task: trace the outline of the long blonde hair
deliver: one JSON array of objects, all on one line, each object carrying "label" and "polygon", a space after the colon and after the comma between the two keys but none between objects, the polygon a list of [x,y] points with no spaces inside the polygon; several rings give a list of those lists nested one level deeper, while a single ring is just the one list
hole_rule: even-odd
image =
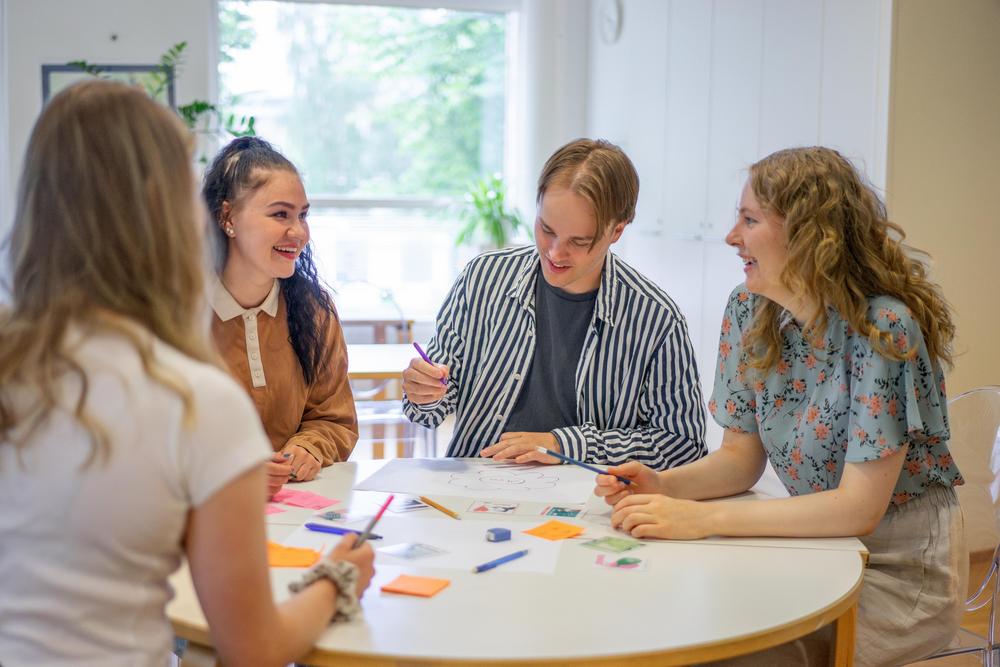
[{"label": "long blonde hair", "polygon": [[[46,107],[32,130],[19,187],[16,214],[7,250],[11,274],[11,309],[0,317],[0,441],[21,445],[57,404],[57,383],[67,372],[79,378],[81,391],[75,402],[75,416],[90,431],[95,451],[107,454],[107,431],[86,414],[87,376],[65,345],[65,335],[72,325],[85,331],[110,330],[126,336],[137,350],[147,375],[181,395],[189,419],[193,409],[188,383],[155,361],[151,334],[194,359],[209,361],[216,359],[209,342],[205,309],[205,277],[204,226],[197,213],[195,183],[191,167],[191,137],[174,114],[136,88],[99,79],[73,85],[56,96]],[[30,404],[12,403],[11,387],[29,388]]]},{"label": "long blonde hair", "polygon": [[[893,297],[904,303],[921,329],[930,357],[951,364],[955,329],[949,307],[937,285],[929,281],[925,264],[910,255],[921,253],[903,243],[905,234],[900,226],[888,220],[885,207],[876,193],[846,158],[836,151],[821,146],[780,150],[750,166],[750,187],[763,208],[784,218],[789,252],[780,280],[795,294],[802,295],[817,307],[806,324],[806,332],[822,334],[827,325],[827,307],[833,307],[853,329],[868,337],[876,351],[889,359],[907,360],[916,350],[899,350],[889,332],[878,329],[868,318],[868,298],[881,295]],[[779,359],[782,342],[779,327],[781,306],[761,297],[752,328],[746,333],[751,367],[762,370],[772,369]]]}]

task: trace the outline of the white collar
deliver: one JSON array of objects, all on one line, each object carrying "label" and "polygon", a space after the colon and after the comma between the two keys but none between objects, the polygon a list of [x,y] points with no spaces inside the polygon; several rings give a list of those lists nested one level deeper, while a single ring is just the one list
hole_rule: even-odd
[{"label": "white collar", "polygon": [[279,281],[275,279],[271,289],[265,299],[259,306],[251,308],[243,308],[234,298],[225,287],[217,275],[215,276],[210,298],[212,307],[217,316],[224,322],[248,313],[257,313],[262,311],[272,317],[276,316],[278,308],[279,294]]}]

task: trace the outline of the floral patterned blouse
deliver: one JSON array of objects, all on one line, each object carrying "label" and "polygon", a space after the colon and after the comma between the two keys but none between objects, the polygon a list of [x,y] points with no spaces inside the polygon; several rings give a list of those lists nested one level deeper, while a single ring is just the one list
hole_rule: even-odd
[{"label": "floral patterned blouse", "polygon": [[869,318],[882,330],[892,332],[898,349],[916,348],[910,360],[893,361],[875,351],[866,336],[858,334],[832,308],[824,337],[818,347],[813,346],[789,313],[782,324],[783,348],[776,367],[757,378],[748,366],[741,342],[743,333],[751,327],[757,298],[742,285],[732,292],[723,319],[715,384],[708,411],[723,428],[759,434],[772,465],[792,496],[836,488],[846,462],[866,462],[895,453],[904,443],[910,446],[892,497],[893,504],[901,505],[933,485],[953,486],[964,483],[948,448],[949,430],[943,372],[936,360],[930,359],[919,325],[914,321],[907,307],[897,299],[880,295],[869,299]]}]

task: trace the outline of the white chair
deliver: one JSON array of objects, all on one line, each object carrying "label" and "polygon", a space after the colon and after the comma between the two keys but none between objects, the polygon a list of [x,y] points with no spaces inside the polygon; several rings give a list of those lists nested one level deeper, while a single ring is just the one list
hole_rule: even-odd
[{"label": "white chair", "polygon": [[970,554],[992,554],[987,570],[976,592],[966,600],[966,612],[973,612],[988,606],[989,614],[986,638],[963,628],[950,646],[924,659],[931,660],[947,656],[976,653],[981,657],[982,664],[991,667],[1000,663],[998,653],[1000,649],[996,635],[996,605],[1000,587],[1000,438],[1000,386],[986,386],[961,394],[949,402],[949,418],[951,433],[949,448],[965,480],[965,484],[956,489],[965,520],[966,536]]}]

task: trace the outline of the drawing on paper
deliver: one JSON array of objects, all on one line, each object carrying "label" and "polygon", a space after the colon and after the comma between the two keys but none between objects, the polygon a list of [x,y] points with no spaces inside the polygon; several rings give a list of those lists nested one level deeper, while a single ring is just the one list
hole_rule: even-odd
[{"label": "drawing on paper", "polygon": [[487,467],[476,470],[460,473],[453,473],[449,480],[449,484],[466,490],[479,491],[531,491],[554,488],[559,481],[559,477],[537,469],[528,470],[506,469],[498,469]]}]

